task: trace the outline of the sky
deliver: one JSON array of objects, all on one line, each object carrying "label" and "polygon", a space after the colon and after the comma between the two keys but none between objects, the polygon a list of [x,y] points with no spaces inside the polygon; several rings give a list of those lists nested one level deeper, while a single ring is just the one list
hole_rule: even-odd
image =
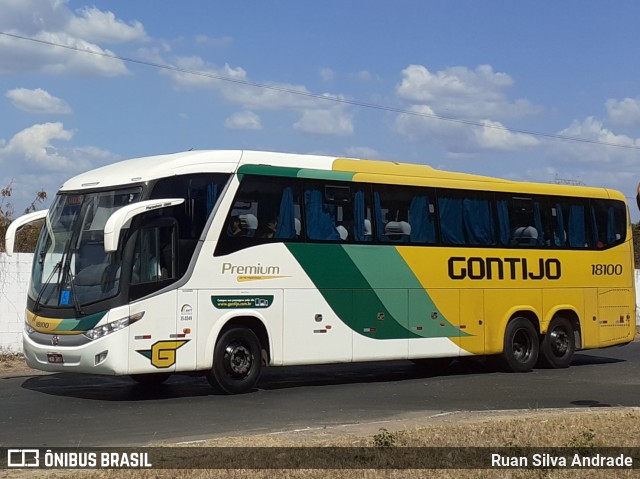
[{"label": "sky", "polygon": [[195,149],[246,149],[321,154],[426,164],[438,168],[518,180],[546,182],[568,181],[621,190],[630,201],[633,222],[640,219],[633,197],[640,177],[640,5],[636,0],[601,1],[403,0],[155,1],[0,0],[0,187],[13,185],[12,201],[18,215],[41,189],[52,199],[62,182],[78,173],[123,159]]}]

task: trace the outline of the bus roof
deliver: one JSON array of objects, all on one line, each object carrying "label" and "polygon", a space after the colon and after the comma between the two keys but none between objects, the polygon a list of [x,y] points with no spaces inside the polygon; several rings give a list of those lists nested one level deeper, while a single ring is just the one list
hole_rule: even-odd
[{"label": "bus roof", "polygon": [[303,170],[320,170],[352,174],[353,180],[380,183],[427,185],[457,188],[486,189],[489,183],[491,190],[569,196],[598,197],[610,197],[624,201],[624,196],[619,192],[602,188],[521,182],[471,174],[439,170],[426,165],[344,158],[326,156],[243,150],[200,150],[136,158],[118,162],[85,172],[65,181],[60,191],[74,191],[92,188],[104,188],[142,183],[160,178],[183,174],[208,172],[234,173],[243,165],[262,165],[266,169],[291,168]]},{"label": "bus roof", "polygon": [[305,167],[324,170],[331,170],[335,157],[239,150],[200,150],[136,158],[118,162],[94,169],[78,175],[66,181],[61,188],[62,191],[119,186],[144,182],[160,178],[184,174],[202,172],[213,172],[230,173],[235,171],[241,164],[266,164],[274,166],[291,167]]}]

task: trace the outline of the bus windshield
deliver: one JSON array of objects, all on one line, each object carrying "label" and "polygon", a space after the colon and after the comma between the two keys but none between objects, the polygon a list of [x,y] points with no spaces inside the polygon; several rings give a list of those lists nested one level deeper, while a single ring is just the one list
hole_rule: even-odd
[{"label": "bus windshield", "polygon": [[116,295],[119,289],[119,280],[121,268],[121,252],[104,253],[104,229],[106,221],[115,210],[140,199],[142,189],[138,187],[117,190],[86,193],[59,194],[50,209],[35,252],[35,259],[29,294],[36,302],[36,311],[39,306],[60,307],[75,307],[105,299]]}]

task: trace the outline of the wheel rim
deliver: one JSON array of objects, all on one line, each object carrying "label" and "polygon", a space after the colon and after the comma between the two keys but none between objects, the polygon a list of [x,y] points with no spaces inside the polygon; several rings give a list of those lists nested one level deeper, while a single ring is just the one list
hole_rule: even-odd
[{"label": "wheel rim", "polygon": [[569,349],[569,337],[567,333],[564,329],[560,328],[555,328],[550,334],[550,340],[551,352],[557,357],[562,357],[566,355]]},{"label": "wheel rim", "polygon": [[227,373],[233,378],[240,379],[248,376],[252,368],[254,358],[247,346],[239,342],[236,342],[229,344],[225,350],[224,362]]},{"label": "wheel rim", "polygon": [[529,335],[525,329],[520,329],[515,333],[512,345],[513,356],[518,362],[525,363],[528,361],[531,356],[533,347],[532,346],[532,341]]}]

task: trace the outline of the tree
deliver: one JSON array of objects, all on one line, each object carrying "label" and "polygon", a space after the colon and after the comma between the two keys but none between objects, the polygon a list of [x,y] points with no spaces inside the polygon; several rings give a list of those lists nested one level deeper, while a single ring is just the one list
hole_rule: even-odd
[{"label": "tree", "polygon": [[633,242],[634,250],[634,263],[636,269],[640,269],[640,222],[632,225]]},{"label": "tree", "polygon": [[[5,251],[5,234],[8,227],[15,218],[15,212],[13,204],[10,200],[13,193],[13,186],[14,180],[11,180],[9,184],[0,190],[0,251]],[[33,252],[42,226],[45,222],[41,220],[24,226],[17,232],[14,248],[15,252]],[[43,190],[37,192],[32,202],[24,209],[23,214],[31,213],[37,210],[39,204],[44,202],[47,198],[47,193]]]}]

